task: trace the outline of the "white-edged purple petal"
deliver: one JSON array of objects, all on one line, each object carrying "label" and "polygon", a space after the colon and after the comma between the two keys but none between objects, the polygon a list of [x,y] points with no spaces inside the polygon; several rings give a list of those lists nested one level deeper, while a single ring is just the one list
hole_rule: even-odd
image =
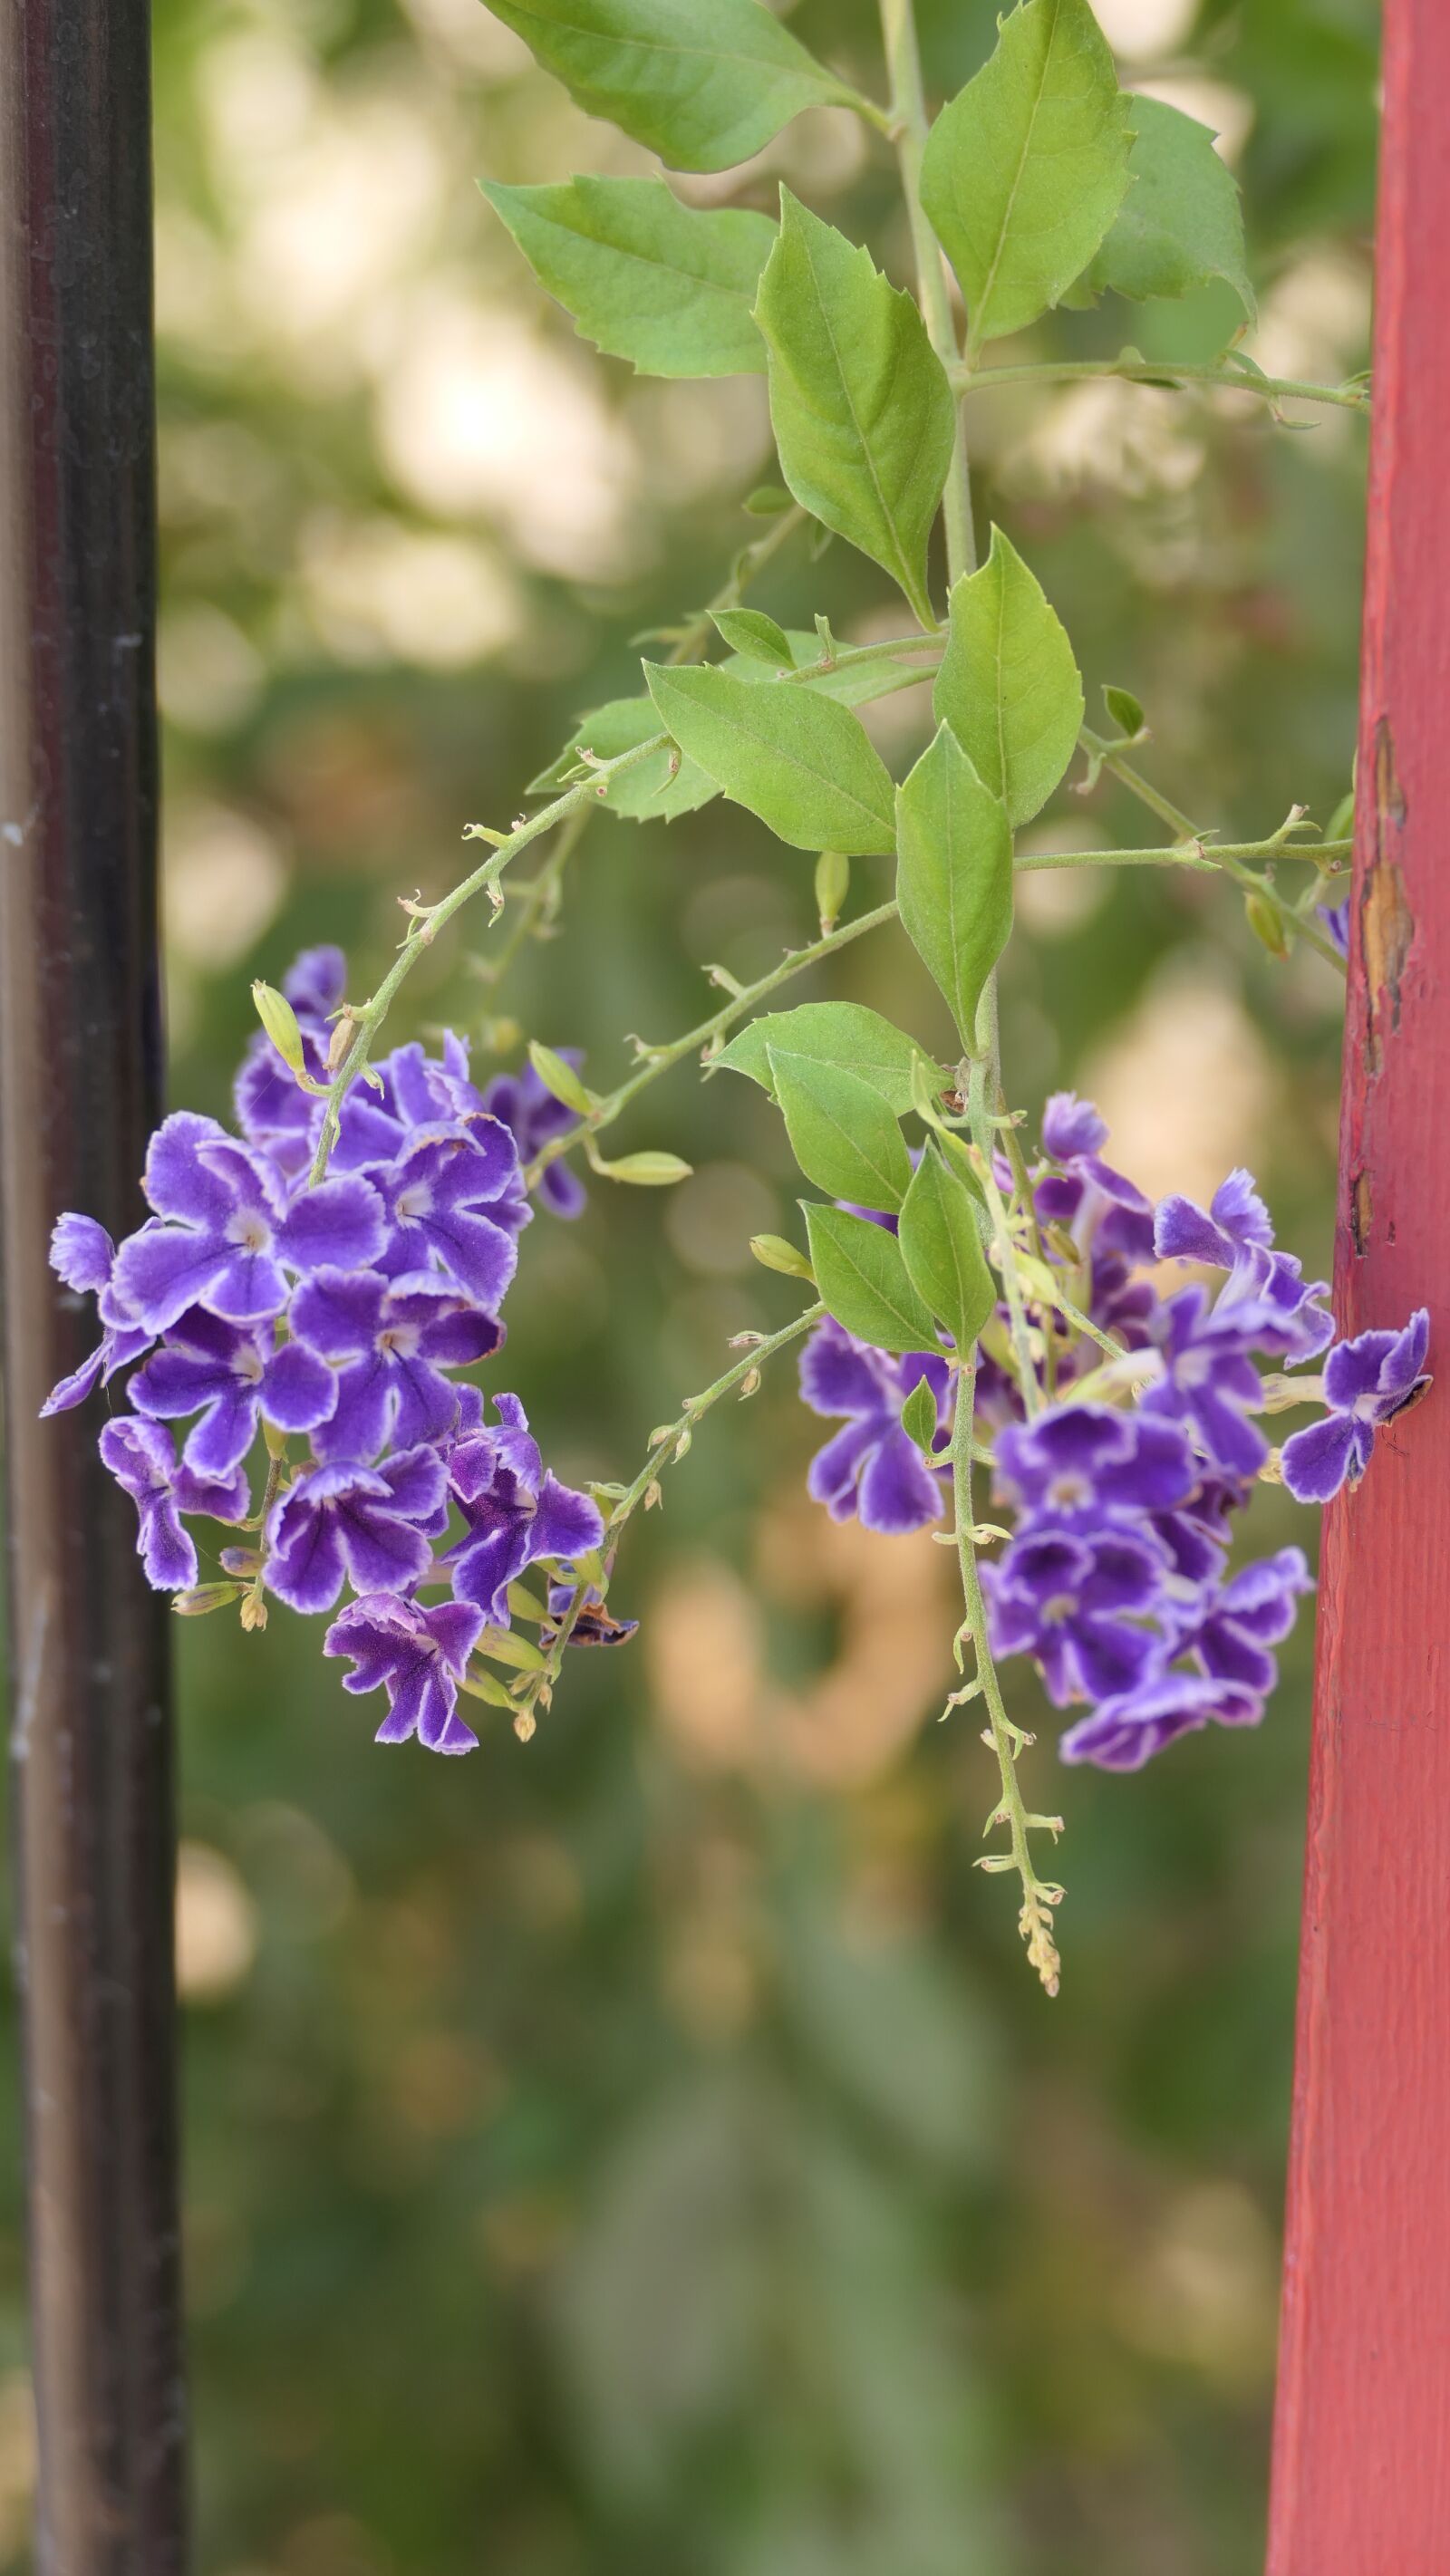
[{"label": "white-edged purple petal", "polygon": [[569,1562],[603,1542],[603,1523],[599,1510],[588,1495],[564,1485],[550,1472],[545,1473],[540,1486],[531,1537],[531,1559],[544,1558]]},{"label": "white-edged purple petal", "polygon": [[346,1271],[368,1269],[382,1249],[385,1231],[382,1203],[370,1183],[357,1174],[323,1181],[307,1190],[294,1202],[276,1232],[277,1254],[291,1267],[306,1274],[327,1266]]},{"label": "white-edged purple petal", "polygon": [[858,1491],[858,1513],[863,1527],[885,1535],[907,1535],[942,1517],[944,1509],[942,1480],[931,1471],[915,1444],[898,1425],[883,1433],[861,1469]]},{"label": "white-edged purple petal", "polygon": [[158,1215],[206,1230],[220,1229],[231,1212],[234,1200],[226,1184],[200,1159],[205,1148],[230,1141],[216,1120],[191,1112],[172,1112],[152,1136],[148,1147],[142,1185],[148,1202]]},{"label": "white-edged purple petal", "polygon": [[109,1283],[114,1257],[114,1247],[108,1233],[94,1218],[68,1211],[58,1216],[52,1231],[48,1264],[67,1287],[80,1293],[97,1293]]},{"label": "white-edged purple petal", "polygon": [[301,1433],[313,1430],[330,1418],[337,1401],[337,1380],[332,1370],[314,1353],[293,1339],[276,1348],[266,1360],[260,1384],[260,1404],[263,1415],[275,1428],[288,1433]]},{"label": "white-edged purple petal", "polygon": [[1344,1414],[1331,1414],[1293,1435],[1282,1445],[1281,1462],[1284,1483],[1296,1500],[1306,1503],[1325,1503],[1337,1493],[1356,1466],[1364,1472],[1357,1435],[1363,1431],[1367,1443],[1373,1440],[1372,1430]]}]

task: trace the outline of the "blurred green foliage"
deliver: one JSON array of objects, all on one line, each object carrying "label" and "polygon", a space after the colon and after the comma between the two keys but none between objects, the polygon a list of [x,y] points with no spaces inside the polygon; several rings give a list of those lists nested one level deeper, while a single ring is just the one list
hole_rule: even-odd
[{"label": "blurred green foliage", "polygon": [[[1064,1994],[1048,2006],[1024,1967],[1003,1889],[972,1870],[993,1774],[966,1718],[937,1727],[953,1615],[943,1551],[832,1531],[801,1494],[813,1432],[787,1377],[713,1418],[631,1542],[615,1595],[646,1627],[618,1656],[582,1655],[533,1745],[498,1731],[467,1764],[372,1748],[369,1719],[285,1612],[250,1640],[221,1617],[180,1631],[188,2240],[200,2565],[208,2576],[1203,2576],[1259,2564],[1291,2037],[1310,1641],[1299,1636],[1262,1738],[1194,1737],[1136,1781],[1057,1772],[1048,1726],[1024,1773],[1034,1804],[1065,1810]],[[760,380],[661,386],[592,356],[542,298],[473,183],[649,165],[571,107],[472,0],[158,0],[156,65],[173,1099],[224,1114],[254,973],[275,979],[304,940],[341,938],[366,991],[401,931],[395,897],[450,883],[468,818],[504,825],[581,710],[634,685],[631,637],[707,599],[751,526],[739,502],[770,469]],[[1345,787],[1353,735],[1364,432],[1346,416],[1276,428],[1262,408],[1102,384],[978,397],[970,412],[979,514],[1004,521],[1065,617],[1089,683],[1129,686],[1149,710],[1152,772],[1203,821],[1257,835],[1300,798],[1323,820]],[[1223,884],[1034,876],[1003,990],[1008,1084],[1033,1110],[1056,1083],[1099,1087],[1123,1162],[1151,1187],[1208,1188],[1241,1157],[1268,1181],[1286,1238],[1321,1270],[1329,1248],[1339,997],[1317,959],[1266,959]],[[750,1233],[797,1230],[783,1135],[762,1095],[682,1071],[654,1090],[610,1144],[684,1152],[697,1178],[670,1198],[595,1187],[582,1223],[531,1228],[504,1369],[565,1476],[633,1474],[648,1428],[721,1367],[728,1332],[785,1321],[799,1292],[749,1263]],[[1264,366],[1329,379],[1366,361],[1376,33],[1367,0],[1103,0],[1127,72],[1221,129],[1245,183]],[[445,938],[408,985],[395,1034],[504,1013],[617,1080],[626,1030],[667,1038],[705,1011],[704,964],[759,972],[812,922],[811,872],[732,806],[663,829],[595,820],[571,872],[559,937],[528,949],[498,995],[469,970],[482,919]],[[764,207],[778,177],[905,273],[889,158],[843,113],[792,127],[736,190]],[[1063,315],[1000,355],[1211,354],[1234,321],[1228,290],[1178,306]],[[757,596],[784,623],[879,634],[886,584],[837,545],[782,553]],[[852,949],[834,988],[931,1025],[936,1003],[904,939]],[[923,0],[928,77],[937,96],[975,70],[991,40],[992,0]],[[879,91],[870,0],[801,0],[798,31]],[[25,2564],[24,2383],[0,2381],[0,2545]],[[1134,810],[1112,788],[1059,800],[1040,845],[1142,838]],[[16,2172],[6,2197],[4,2354],[23,2368]],[[915,694],[884,702],[877,740],[898,772],[927,728]],[[1289,1536],[1290,1506],[1265,1494],[1255,1543]],[[874,900],[885,862],[856,862],[854,901]]]}]

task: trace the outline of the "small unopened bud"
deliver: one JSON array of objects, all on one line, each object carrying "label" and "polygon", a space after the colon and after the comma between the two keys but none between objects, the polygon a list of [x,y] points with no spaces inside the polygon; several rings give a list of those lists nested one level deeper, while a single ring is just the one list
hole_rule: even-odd
[{"label": "small unopened bud", "polygon": [[851,871],[849,857],[835,851],[825,851],[818,858],[815,872],[814,889],[822,935],[826,936],[834,929],[848,897]]},{"label": "small unopened bud", "polygon": [[739,1401],[747,1400],[757,1392],[761,1383],[761,1371],[757,1368],[751,1368],[742,1379],[739,1390]]},{"label": "small unopened bud", "polygon": [[172,1599],[173,1614],[182,1617],[201,1617],[224,1607],[239,1598],[242,1588],[237,1582],[211,1582],[178,1594]]},{"label": "small unopened bud", "polygon": [[1254,935],[1271,955],[1280,960],[1286,959],[1289,953],[1289,941],[1283,916],[1267,897],[1257,892],[1249,892],[1245,898],[1245,915]]},{"label": "small unopened bud", "polygon": [[295,1074],[302,1075],[306,1069],[302,1034],[292,1005],[280,991],[261,980],[252,983],[252,998],[261,1024],[276,1050]]},{"label": "small unopened bud", "polygon": [[771,1233],[751,1237],[749,1247],[756,1261],[768,1269],[814,1284],[814,1271],[806,1256],[786,1239]]},{"label": "small unopened bud", "polygon": [[672,1454],[674,1462],[679,1462],[687,1455],[692,1445],[693,1433],[687,1426],[680,1434]]},{"label": "small unopened bud", "polygon": [[349,1051],[353,1042],[356,1024],[350,1011],[344,1008],[331,1029],[325,1060],[325,1068],[330,1074],[336,1071]]},{"label": "small unopened bud", "polygon": [[531,1741],[536,1731],[536,1720],[532,1710],[526,1708],[518,1711],[513,1720],[513,1730],[520,1743],[526,1744]]},{"label": "small unopened bud", "polygon": [[651,1481],[646,1489],[643,1499],[643,1507],[647,1511],[662,1505],[662,1487],[657,1479]]},{"label": "small unopened bud", "polygon": [[598,1160],[592,1166],[602,1177],[631,1186],[650,1187],[672,1186],[692,1176],[693,1167],[680,1157],[664,1151],[643,1150],[612,1161]]},{"label": "small unopened bud", "polygon": [[592,1096],[575,1069],[553,1050],[535,1041],[531,1041],[528,1050],[529,1061],[539,1079],[552,1096],[582,1116],[587,1116],[594,1105]]},{"label": "small unopened bud", "polygon": [[240,1606],[240,1620],[243,1631],[256,1632],[266,1629],[268,1618],[267,1602],[259,1590],[254,1589],[248,1591],[242,1598]]}]

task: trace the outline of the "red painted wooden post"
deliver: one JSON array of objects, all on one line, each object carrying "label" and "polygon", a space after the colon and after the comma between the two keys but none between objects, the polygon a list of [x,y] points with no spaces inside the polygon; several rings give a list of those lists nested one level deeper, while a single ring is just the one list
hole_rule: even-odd
[{"label": "red painted wooden post", "polygon": [[1321,1598],[1269,2576],[1445,2576],[1450,2567],[1450,1294],[1450,529],[1450,8],[1445,0],[1388,0],[1352,968],[1346,1041],[1335,1300],[1343,1329],[1400,1323],[1421,1302],[1431,1307],[1435,1393],[1380,1441],[1373,1474],[1329,1513]]}]

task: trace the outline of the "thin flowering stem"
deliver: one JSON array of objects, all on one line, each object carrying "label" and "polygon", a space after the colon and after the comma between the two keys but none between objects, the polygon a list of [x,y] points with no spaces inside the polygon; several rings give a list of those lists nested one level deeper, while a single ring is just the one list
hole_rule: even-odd
[{"label": "thin flowering stem", "polygon": [[798,504],[792,504],[777,516],[767,530],[741,551],[724,583],[700,612],[672,639],[667,661],[675,667],[701,657],[714,639],[713,613],[727,611],[739,605],[750,585],[808,520],[809,514]]},{"label": "thin flowering stem", "polygon": [[897,917],[897,905],[892,901],[833,929],[802,949],[788,951],[777,966],[753,984],[736,991],[715,1013],[666,1046],[644,1048],[645,1062],[613,1092],[599,1100],[579,1127],[547,1140],[524,1171],[525,1186],[532,1190],[549,1165],[583,1141],[584,1137],[610,1125],[637,1096],[665,1072],[698,1049],[711,1048],[760,1003],[797,975]]},{"label": "thin flowering stem", "polygon": [[[825,1302],[818,1300],[776,1334],[760,1338],[750,1335],[748,1351],[705,1390],[687,1400],[678,1418],[655,1434],[648,1457],[631,1485],[616,1497],[604,1532],[604,1551],[612,1548],[641,1504],[647,1505],[657,1492],[661,1471],[687,1454],[695,1426],[718,1401],[756,1375],[770,1359],[812,1330],[826,1316]],[[586,1581],[577,1585],[551,1640],[543,1669],[531,1677],[515,1720],[516,1730],[527,1740],[534,1730],[534,1711],[549,1704],[572,1635],[589,1598],[591,1587]]]},{"label": "thin flowering stem", "polygon": [[1324,932],[1294,904],[1281,895],[1271,879],[1247,864],[1256,857],[1268,861],[1296,855],[1317,863],[1328,857],[1338,859],[1352,854],[1353,840],[1315,841],[1296,848],[1288,834],[1299,826],[1294,817],[1266,842],[1255,844],[1220,844],[1205,839],[1187,815],[1148,781],[1114,744],[1084,726],[1079,738],[1093,763],[1110,771],[1143,805],[1178,834],[1202,858],[1270,905],[1287,931],[1301,938],[1342,975],[1347,975],[1347,963]]},{"label": "thin flowering stem", "polygon": [[1061,1887],[1038,1879],[1029,1842],[1033,1824],[1060,1831],[1057,1821],[1030,1817],[1022,1796],[1015,1763],[1028,1738],[1008,1717],[988,1637],[987,1614],[977,1559],[972,1484],[974,1448],[972,1436],[976,1362],[975,1350],[958,1373],[951,1453],[955,1534],[965,1611],[964,1627],[974,1649],[976,1687],[986,1707],[991,1745],[998,1764],[1000,1798],[988,1824],[1005,1823],[1009,1836],[1008,1852],[989,1855],[982,1865],[1017,1872],[1023,1899],[1019,1922],[1030,1960],[1049,1996],[1059,1992],[1060,1963],[1054,1940],[1053,1907],[1061,1901]]},{"label": "thin flowering stem", "polygon": [[954,378],[962,394],[1017,384],[1039,384],[1109,379],[1152,384],[1177,389],[1229,390],[1259,398],[1273,407],[1290,399],[1367,413],[1372,409],[1369,383],[1351,380],[1336,386],[1266,375],[1243,361],[1225,360],[1203,363],[1152,360],[1125,355],[1116,360],[1053,361],[977,369],[959,366]]}]

